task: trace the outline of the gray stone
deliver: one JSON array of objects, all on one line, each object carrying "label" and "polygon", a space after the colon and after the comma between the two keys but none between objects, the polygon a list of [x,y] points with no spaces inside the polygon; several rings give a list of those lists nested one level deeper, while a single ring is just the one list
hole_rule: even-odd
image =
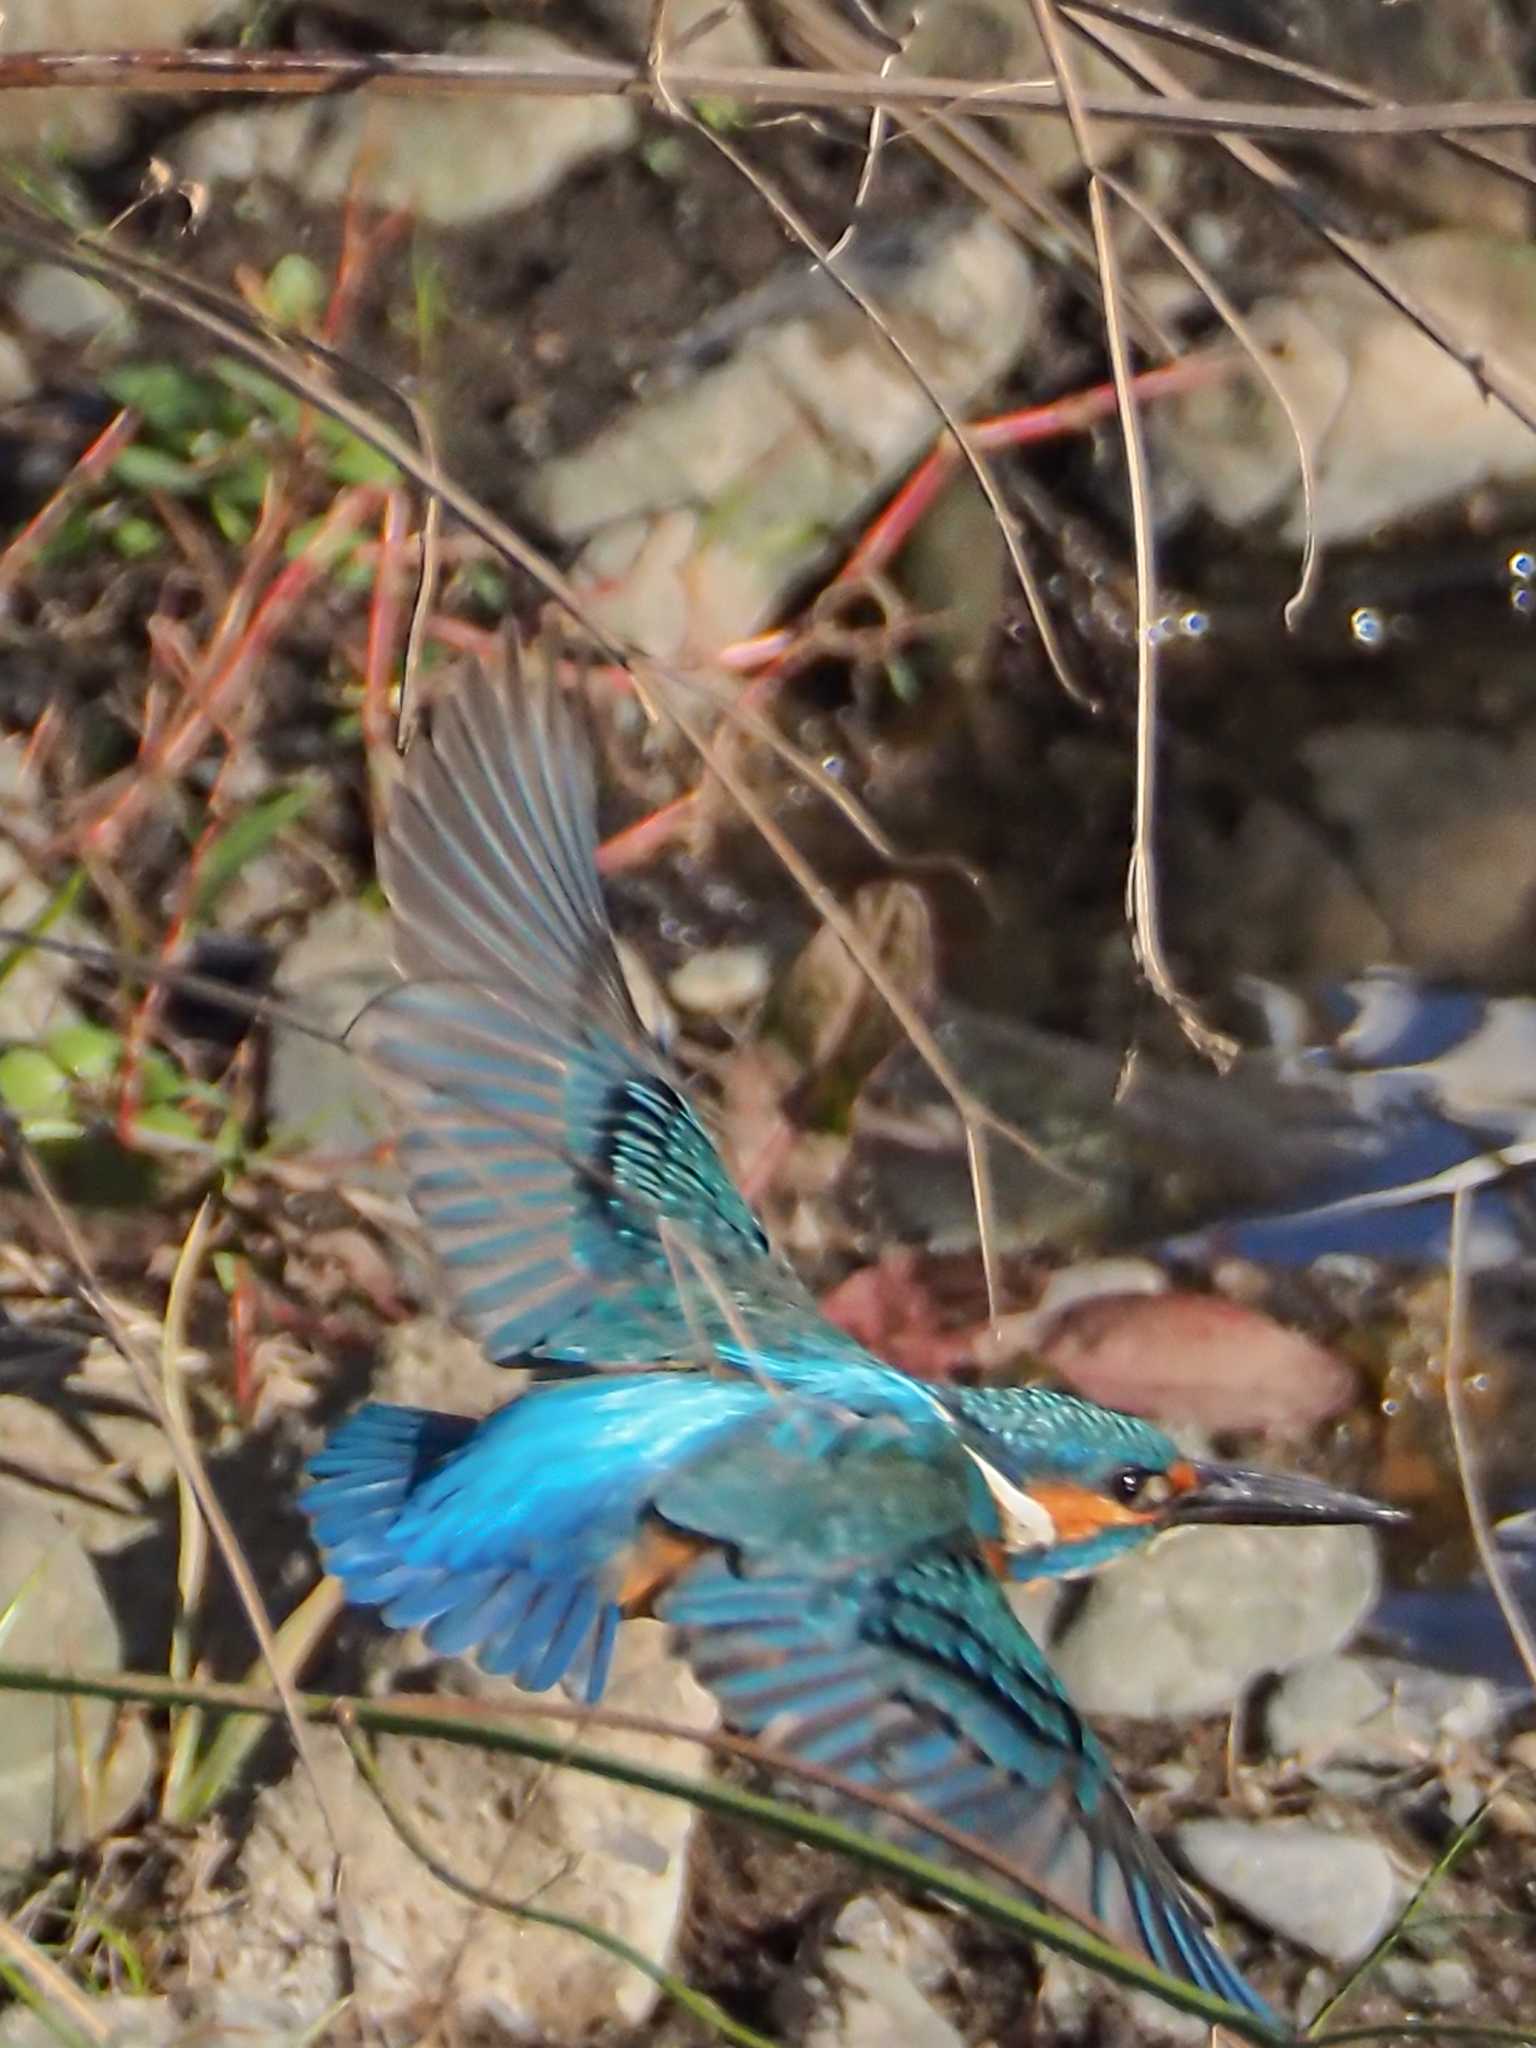
[{"label": "gray stone", "polygon": [[[671,0],[667,9],[668,47],[676,61],[690,66],[747,67],[768,62],[769,51],[746,0]],[[654,0],[592,0],[597,12],[611,24],[628,50],[637,55],[647,50]]]},{"label": "gray stone", "polygon": [[[345,199],[360,168],[368,202],[381,209],[403,208],[444,225],[473,223],[534,205],[581,164],[626,148],[636,132],[636,115],[627,100],[610,96],[523,96],[370,100],[362,95],[340,104],[297,104],[216,114],[192,128],[175,153],[182,174],[215,185],[267,176],[290,185],[306,198],[328,204]],[[456,44],[454,53],[546,64],[569,54],[566,44],[538,29],[506,25],[481,30]]]},{"label": "gray stone", "polygon": [[1306,1760],[1312,1755],[1332,1753],[1341,1742],[1388,1707],[1388,1695],[1361,1660],[1332,1654],[1306,1662],[1291,1672],[1279,1685],[1268,1704],[1265,1721],[1270,1750],[1278,1756]]},{"label": "gray stone", "polygon": [[0,404],[12,404],[30,397],[37,388],[37,381],[26,353],[15,339],[7,335],[0,335]]},{"label": "gray stone", "polygon": [[[1363,279],[1332,262],[1302,270],[1286,294],[1264,299],[1249,310],[1248,323],[1291,403],[1312,451],[1316,483],[1312,522],[1320,542],[1356,538],[1492,482],[1516,482],[1536,474],[1536,433],[1484,392],[1454,353],[1431,340]],[[1248,371],[1152,408],[1147,426],[1161,465],[1219,519],[1235,527],[1274,519],[1293,542],[1307,530],[1294,433],[1268,386]],[[1454,334],[1468,361],[1495,361],[1516,387],[1528,386],[1536,359],[1536,253],[1521,239],[1448,230],[1405,238],[1374,251],[1377,263],[1405,298]],[[1415,421],[1412,435],[1401,432],[1405,416]]]},{"label": "gray stone", "polygon": [[[154,1766],[154,1749],[141,1721],[124,1717],[107,1701],[12,1693],[4,1700],[5,1741],[0,1759],[0,1870],[16,1873],[54,1849],[75,1847],[116,1826],[144,1795]],[[0,1652],[8,1663],[46,1665],[87,1674],[122,1670],[122,1646],[115,1618],[85,1550],[70,1530],[16,1487],[0,1486]]]},{"label": "gray stone", "polygon": [[1372,1681],[1383,1688],[1386,1700],[1383,1717],[1398,1741],[1421,1757],[1440,1743],[1480,1744],[1495,1732],[1516,1694],[1502,1694],[1494,1683],[1484,1678],[1445,1673],[1386,1656],[1363,1660]]},{"label": "gray stone", "polygon": [[[346,1875],[338,1922],[349,1938],[356,2020],[382,2033],[430,2023],[447,2038],[584,2038],[592,2028],[641,2025],[658,1998],[650,1978],[573,1934],[517,1921],[472,1903],[436,1880],[403,1844],[357,1775],[340,1737],[317,1729],[315,1744],[325,1804],[337,1824]],[[595,1923],[658,1961],[669,1954],[683,1897],[693,1809],[614,1782],[462,1747],[397,1739],[382,1754],[383,1774],[392,1797],[450,1869],[476,1885]],[[276,2000],[296,2028],[314,2023],[347,1989],[332,1904],[334,1849],[311,1781],[299,1770],[260,1798],[239,1864],[247,1901],[239,1916],[206,1915],[188,1930],[190,1987]],[[714,1725],[714,1706],[666,1649],[661,1625],[635,1621],[621,1630],[606,1705],[698,1730]],[[692,1742],[603,1730],[584,1738],[601,1750],[688,1774],[705,1768],[702,1752]],[[464,1683],[490,1712],[499,1701],[531,1704],[508,1684],[466,1673]],[[562,1740],[583,1740],[568,1724],[519,1723]]]},{"label": "gray stone", "polygon": [[[268,1114],[276,1131],[318,1153],[361,1159],[391,1133],[391,1120],[376,1077],[358,1052],[280,1025],[274,1029],[268,1093]],[[287,951],[276,983],[284,1001],[315,1026],[336,1035],[348,1031],[373,996],[396,984],[386,917],[355,902],[340,902],[322,911]]]},{"label": "gray stone", "polygon": [[1174,1531],[1094,1584],[1082,1613],[1053,1649],[1057,1669],[1077,1702],[1089,1714],[1191,1715],[1225,1710],[1261,1674],[1284,1670],[1346,1642],[1375,1602],[1380,1577],[1375,1538],[1366,1529],[1210,1529]]},{"label": "gray stone", "polygon": [[[33,871],[29,856],[42,860],[51,831],[38,778],[27,761],[24,739],[15,735],[0,736],[0,925],[15,931],[32,925],[47,909],[53,895]],[[76,966],[62,955],[37,948],[22,957],[0,987],[0,1043],[37,1039],[51,1028],[79,1021],[81,1012],[64,991]],[[78,943],[92,936],[79,917],[69,917],[50,927],[50,937]],[[0,941],[0,951],[8,950],[11,941]]]},{"label": "gray stone", "polygon": [[[175,1482],[175,1462],[165,1432],[144,1404],[131,1369],[112,1344],[99,1339],[91,1343],[60,1394],[35,1400],[23,1385],[0,1390],[0,1436],[13,1480],[25,1481],[35,1474],[38,1492],[29,1495],[36,1506],[55,1516],[92,1552],[107,1555],[143,1539],[154,1526],[154,1511],[145,1512],[143,1502],[164,1494]],[[161,1342],[159,1325],[118,1305],[152,1356]],[[182,1354],[182,1373],[191,1382],[207,1369],[207,1355],[189,1349]]]},{"label": "gray stone", "polygon": [[[105,2048],[298,2048],[293,2029],[267,2001],[214,1996],[204,2004],[165,1997],[135,1997],[124,1994],[91,1999],[90,2011],[108,2030]],[[0,2025],[0,2048],[58,2048],[61,2036],[52,2017],[13,2006]],[[77,2038],[72,2031],[63,2038]]]},{"label": "gray stone", "polygon": [[1197,1878],[1257,1922],[1330,1962],[1346,1967],[1368,1952],[1390,1923],[1402,1902],[1403,1890],[1386,1851],[1372,1837],[1330,1831],[1304,1822],[1278,1821],[1252,1823],[1214,1818],[1187,1822],[1176,1833],[1177,1848]]},{"label": "gray stone", "polygon": [[107,286],[63,264],[40,263],[25,268],[11,292],[11,307],[23,324],[42,336],[61,341],[85,341],[101,336],[127,337],[132,322],[125,306]]},{"label": "gray stone", "polygon": [[963,2037],[930,1997],[954,1972],[954,1957],[945,1926],[934,1916],[882,1896],[855,1898],[840,1914],[822,1964],[830,1996],[803,2037],[806,2048],[884,2048],[897,2040],[907,2048],[963,2048]]},{"label": "gray stone", "polygon": [[[788,587],[815,565],[831,533],[903,471],[932,439],[937,423],[927,397],[862,316],[843,304],[822,316],[789,320],[752,333],[733,359],[678,390],[649,397],[621,415],[585,447],[546,464],[530,488],[531,508],[563,539],[589,541],[572,574],[592,610],[610,630],[660,659],[701,657],[764,623]],[[1034,271],[1015,242],[992,220],[980,219],[930,240],[881,307],[946,402],[964,408],[1012,363],[1036,326]]]},{"label": "gray stone", "polygon": [[750,945],[720,946],[693,954],[670,975],[666,990],[680,1009],[707,1016],[719,1016],[760,1001],[768,991],[771,970],[768,956],[763,948]]},{"label": "gray stone", "polygon": [[1381,1974],[1393,1994],[1406,2006],[1444,2010],[1470,2007],[1478,1991],[1476,1974],[1466,1962],[1454,1957],[1443,1957],[1427,1962],[1401,1954],[1384,1958]]}]

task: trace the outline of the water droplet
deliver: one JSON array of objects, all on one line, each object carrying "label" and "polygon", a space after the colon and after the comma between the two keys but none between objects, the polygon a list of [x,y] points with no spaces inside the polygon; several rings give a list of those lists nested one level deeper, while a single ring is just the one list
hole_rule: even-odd
[{"label": "water droplet", "polygon": [[1524,548],[1518,548],[1511,553],[1507,561],[1507,571],[1511,578],[1522,584],[1536,581],[1536,551]]},{"label": "water droplet", "polygon": [[1510,595],[1510,605],[1517,615],[1524,617],[1536,616],[1536,589],[1522,585],[1511,590]]},{"label": "water droplet", "polygon": [[1350,614],[1349,629],[1352,637],[1360,646],[1377,647],[1385,643],[1387,635],[1387,623],[1382,613],[1374,607],[1362,606],[1357,608]]},{"label": "water droplet", "polygon": [[1212,622],[1208,613],[1197,609],[1185,612],[1179,622],[1179,628],[1185,637],[1196,639],[1202,638],[1210,632]]}]

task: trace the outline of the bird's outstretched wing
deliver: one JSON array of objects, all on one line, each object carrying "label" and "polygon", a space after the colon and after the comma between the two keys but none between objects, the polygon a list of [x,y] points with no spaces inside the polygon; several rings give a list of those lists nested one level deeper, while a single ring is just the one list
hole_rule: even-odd
[{"label": "bird's outstretched wing", "polygon": [[436,1247],[461,1318],[496,1360],[528,1355],[573,1363],[648,1364],[712,1350],[727,1358],[864,1353],[825,1323],[767,1240],[657,1048],[646,1036],[625,988],[597,877],[591,758],[560,690],[520,677],[509,692],[476,678],[435,706],[430,734],[412,747],[378,851],[404,987],[381,998],[359,1023],[364,1042],[403,1107],[402,1155],[414,1204]]},{"label": "bird's outstretched wing", "polygon": [[[1096,1922],[1118,1943],[1171,1974],[1268,2018],[1267,2008],[1206,1932],[1198,1909],[1122,1797],[1105,1754],[1060,1693],[1039,1651],[1018,1626],[980,1560],[940,1558],[887,1575],[866,1573],[831,1582],[795,1576],[742,1577],[719,1555],[694,1568],[659,1604],[700,1682],[716,1695],[727,1723],[783,1754],[912,1804],[1007,1857],[1026,1896]],[[949,1865],[965,1861],[956,1843],[850,1796],[835,1803],[856,1826]]]},{"label": "bird's outstretched wing", "polygon": [[[1037,1646],[1014,1617],[969,1533],[958,1530],[893,1562],[874,1556],[906,1512],[908,1533],[920,1532],[943,1478],[885,1444],[820,1466],[803,1491],[773,1470],[752,1496],[740,1493],[730,1446],[661,1495],[665,1511],[683,1529],[705,1528],[717,1542],[656,1603],[698,1678],[718,1699],[726,1722],[779,1752],[910,1803],[1007,1857],[1025,1894],[1098,1923],[1112,1938],[1170,1973],[1270,2019],[1267,2008],[1206,1933],[1198,1909],[1128,1806],[1105,1753],[1066,1697]],[[957,1844],[850,1797],[835,1802],[857,1825],[943,1862],[965,1861]],[[843,1515],[837,1543],[815,1561],[822,1508]],[[802,1534],[789,1544],[765,1523],[792,1517]],[[859,1502],[869,1506],[861,1561]]]}]

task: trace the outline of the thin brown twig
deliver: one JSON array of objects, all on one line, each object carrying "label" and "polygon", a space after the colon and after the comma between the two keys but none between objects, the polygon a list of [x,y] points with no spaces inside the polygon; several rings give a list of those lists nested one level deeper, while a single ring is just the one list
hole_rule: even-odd
[{"label": "thin brown twig", "polygon": [[1088,179],[1089,215],[1103,283],[1104,330],[1127,465],[1135,575],[1137,708],[1135,744],[1135,793],[1126,900],[1133,952],[1149,987],[1170,1009],[1193,1046],[1219,1066],[1229,1063],[1238,1050],[1237,1041],[1210,1026],[1177,981],[1167,957],[1163,934],[1157,862],[1159,713],[1157,686],[1157,582],[1148,461],[1126,327],[1119,263],[1110,214],[1110,192],[1054,0],[1030,0]]},{"label": "thin brown twig", "polygon": [[[1063,12],[1080,27],[1082,14],[1101,17],[1160,40],[1234,62],[1360,109],[1382,109],[1395,104],[1384,96],[1356,82],[1313,65],[1275,53],[1217,31],[1120,0],[1067,0]],[[1495,146],[1456,135],[1430,132],[1424,139],[1471,163],[1530,189],[1536,189],[1536,166]]]},{"label": "thin brown twig", "polygon": [[[1469,346],[1435,311],[1403,290],[1371,244],[1328,225],[1299,178],[1269,153],[1241,134],[1218,135],[1217,140],[1226,153],[1305,229],[1440,350],[1462,366],[1481,394],[1495,398],[1521,423],[1536,432],[1536,400],[1509,375],[1495,355]],[[1175,97],[1182,92],[1182,80],[1139,47],[1135,39],[1106,21],[1095,29],[1085,21],[1079,29],[1130,76],[1149,87]],[[1360,109],[1357,117],[1363,122],[1372,110]]]},{"label": "thin brown twig", "polygon": [[[359,90],[382,96],[619,96],[654,100],[654,83],[645,65],[573,55],[542,62],[473,55],[405,52],[143,49],[117,51],[37,51],[0,54],[0,91],[60,88],[178,95],[258,92],[292,97],[330,97]],[[1320,136],[1348,139],[1513,132],[1536,128],[1536,99],[1458,100],[1361,106],[1282,106],[1260,101],[1084,92],[1080,106],[1095,119],[1132,122],[1174,133],[1251,135],[1283,140]],[[670,65],[668,89],[687,98],[726,98],[746,104],[842,109],[868,106],[1010,118],[1024,112],[1066,117],[1059,89],[1051,82],[933,78],[773,66]]]}]

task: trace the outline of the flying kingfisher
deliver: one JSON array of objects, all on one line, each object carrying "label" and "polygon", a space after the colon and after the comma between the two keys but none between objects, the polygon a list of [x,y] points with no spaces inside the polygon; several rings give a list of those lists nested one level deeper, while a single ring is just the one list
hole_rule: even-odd
[{"label": "flying kingfisher", "polygon": [[[461,1317],[494,1359],[567,1368],[483,1421],[373,1404],[343,1425],[312,1464],[304,1503],[327,1561],[354,1600],[535,1690],[565,1680],[600,1698],[616,1629],[624,1615],[658,1614],[734,1725],[780,1751],[905,1798],[1008,1854],[1043,1889],[1175,1972],[1262,2012],[1129,1812],[1107,1760],[1008,1606],[996,1581],[1089,1570],[1173,1524],[1194,1521],[1389,1521],[1395,1512],[1317,1483],[1189,1460],[1151,1425],[1048,1390],[926,1387],[894,1371],[828,1322],[765,1237],[627,993],[599,888],[590,764],[558,692],[471,683],[441,706],[409,757],[380,851],[402,980],[365,1018],[366,1047],[405,1106],[402,1160]],[[948,1854],[914,1824],[906,1839]]]}]

